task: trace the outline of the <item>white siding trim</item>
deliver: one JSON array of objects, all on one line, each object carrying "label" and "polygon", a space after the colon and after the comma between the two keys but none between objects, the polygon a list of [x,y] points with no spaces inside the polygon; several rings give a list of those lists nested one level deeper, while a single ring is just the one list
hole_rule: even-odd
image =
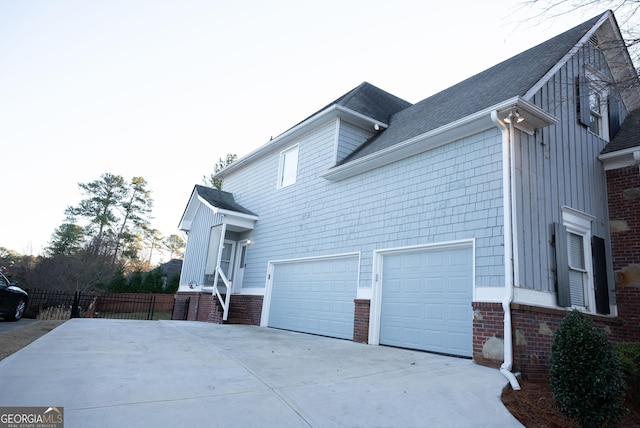
[{"label": "white siding trim", "polygon": [[556,293],[553,293],[535,290],[518,287],[514,287],[514,303],[524,304],[532,306],[537,306],[558,309],[564,309],[557,306],[557,297]]},{"label": "white siding trim", "polygon": [[475,252],[475,238],[461,240],[451,241],[429,244],[416,245],[375,250],[373,254],[372,287],[372,292],[370,306],[369,329],[369,344],[374,345],[379,345],[380,335],[380,318],[382,302],[382,290],[381,283],[383,260],[385,255],[409,252],[433,250],[442,250],[472,247],[472,256],[473,300],[475,300],[475,274],[476,270],[475,261],[476,257]]}]

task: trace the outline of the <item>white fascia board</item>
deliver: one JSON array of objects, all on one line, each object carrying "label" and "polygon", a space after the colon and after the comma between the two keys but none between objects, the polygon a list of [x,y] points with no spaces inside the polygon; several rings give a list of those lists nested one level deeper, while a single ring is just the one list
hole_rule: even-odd
[{"label": "white fascia board", "polygon": [[197,197],[192,197],[189,202],[182,219],[179,224],[179,230],[187,232],[189,231],[198,208],[201,204],[205,206],[214,213],[223,215],[223,223],[239,227],[243,229],[253,229],[259,218],[258,216],[222,209],[214,206],[197,194]]},{"label": "white fascia board", "polygon": [[535,94],[570,60],[579,50],[595,33],[598,28],[609,18],[610,12],[602,17],[590,30],[586,32],[580,40],[564,55],[562,59],[555,64],[535,85],[531,87],[524,96],[525,99],[532,99]]},{"label": "white fascia board", "polygon": [[[616,82],[629,82],[638,80],[635,67],[627,50],[622,36],[619,29],[615,23],[615,19],[611,11],[607,11],[593,27],[587,32],[583,36],[569,52],[559,61],[524,95],[524,99],[531,99],[585,44],[594,34],[604,46],[601,50],[605,57]],[[625,105],[629,111],[635,110],[640,105],[640,90],[637,84],[623,84],[622,97]],[[606,43],[614,43],[613,48]]]},{"label": "white fascia board", "polygon": [[279,149],[308,132],[316,125],[320,122],[333,120],[339,117],[350,123],[364,127],[377,125],[381,128],[388,128],[387,124],[383,123],[347,108],[335,104],[320,112],[286,131],[259,148],[237,160],[214,175],[214,178],[223,178],[233,172],[245,166],[267,154]]},{"label": "white fascia board", "polygon": [[215,213],[223,215],[223,223],[245,227],[253,229],[255,222],[259,220],[258,216],[238,212],[219,208],[212,205],[207,201],[198,195],[199,201],[210,209]]},{"label": "white fascia board", "polygon": [[526,120],[522,123],[515,126],[531,135],[536,129],[556,123],[558,119],[531,103],[520,97],[515,97],[478,112],[450,123],[441,127],[427,132],[364,157],[330,169],[319,175],[329,181],[338,181],[406,158],[444,145],[483,131],[497,125],[492,119],[492,113],[496,112],[506,114],[512,109],[517,108],[521,116]]},{"label": "white fascia board", "polygon": [[199,196],[196,198],[197,193],[194,189],[180,221],[178,225],[178,229],[182,231],[188,232],[191,228],[191,224],[201,200]]},{"label": "white fascia board", "polygon": [[640,146],[637,146],[626,149],[604,154],[599,155],[598,158],[603,164],[605,171],[622,168],[629,166],[638,165],[638,162],[636,153],[640,153]]}]

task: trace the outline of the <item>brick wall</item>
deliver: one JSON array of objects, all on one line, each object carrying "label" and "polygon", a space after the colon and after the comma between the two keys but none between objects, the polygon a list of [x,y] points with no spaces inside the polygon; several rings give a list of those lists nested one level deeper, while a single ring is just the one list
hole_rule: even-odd
[{"label": "brick wall", "polygon": [[[541,380],[547,379],[550,365],[551,344],[553,339],[553,333],[567,314],[566,310],[537,307],[519,304],[512,304],[512,316],[514,355],[514,372],[519,371],[528,379]],[[604,330],[612,342],[624,340],[625,336],[623,319],[594,315],[590,315],[596,326]]]},{"label": "brick wall", "polygon": [[[193,292],[181,292],[176,295],[176,306],[184,307],[184,302],[189,298],[187,320],[217,323],[223,323],[223,309],[218,299],[213,297],[211,293]],[[245,295],[232,295],[230,301],[230,307],[227,323],[234,324],[239,324],[260,325],[263,296]],[[180,310],[175,319],[181,319],[182,312]]]},{"label": "brick wall", "polygon": [[370,304],[370,300],[366,299],[355,299],[354,328],[353,341],[359,343],[368,343]]},{"label": "brick wall", "polygon": [[231,295],[228,323],[237,324],[260,325],[263,300],[263,296],[253,295]]},{"label": "brick wall", "polygon": [[633,166],[607,171],[607,186],[613,266],[615,273],[616,300],[619,317],[625,321],[626,340],[633,341],[640,341],[640,177],[640,172],[637,166]]},{"label": "brick wall", "polygon": [[502,364],[504,355],[504,314],[501,303],[495,303],[473,302],[473,358],[476,363],[493,367],[498,367]]}]

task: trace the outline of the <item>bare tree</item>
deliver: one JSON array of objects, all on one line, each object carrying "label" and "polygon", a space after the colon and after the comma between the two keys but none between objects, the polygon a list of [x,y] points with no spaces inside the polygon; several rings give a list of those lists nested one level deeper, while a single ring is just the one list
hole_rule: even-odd
[{"label": "bare tree", "polygon": [[614,12],[623,37],[625,41],[625,45],[628,49],[631,55],[634,64],[639,64],[640,54],[640,31],[639,27],[640,21],[640,0],[523,0],[523,6],[528,7],[534,11],[533,20],[540,22],[551,20],[567,15],[580,13],[584,15],[594,16],[607,10],[610,10]]}]

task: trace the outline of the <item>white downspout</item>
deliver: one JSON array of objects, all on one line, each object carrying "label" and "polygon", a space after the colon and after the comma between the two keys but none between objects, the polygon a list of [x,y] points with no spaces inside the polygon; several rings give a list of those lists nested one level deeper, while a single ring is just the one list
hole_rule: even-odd
[{"label": "white downspout", "polygon": [[498,111],[493,111],[492,120],[502,130],[503,208],[503,219],[505,282],[505,294],[502,303],[504,314],[504,361],[499,370],[508,380],[513,390],[521,390],[520,386],[515,376],[511,371],[513,366],[513,351],[512,334],[511,311],[510,306],[514,296],[513,257],[513,240],[512,215],[513,211],[512,190],[513,165],[512,148],[515,135],[514,125],[515,117],[507,127],[498,116]]}]

